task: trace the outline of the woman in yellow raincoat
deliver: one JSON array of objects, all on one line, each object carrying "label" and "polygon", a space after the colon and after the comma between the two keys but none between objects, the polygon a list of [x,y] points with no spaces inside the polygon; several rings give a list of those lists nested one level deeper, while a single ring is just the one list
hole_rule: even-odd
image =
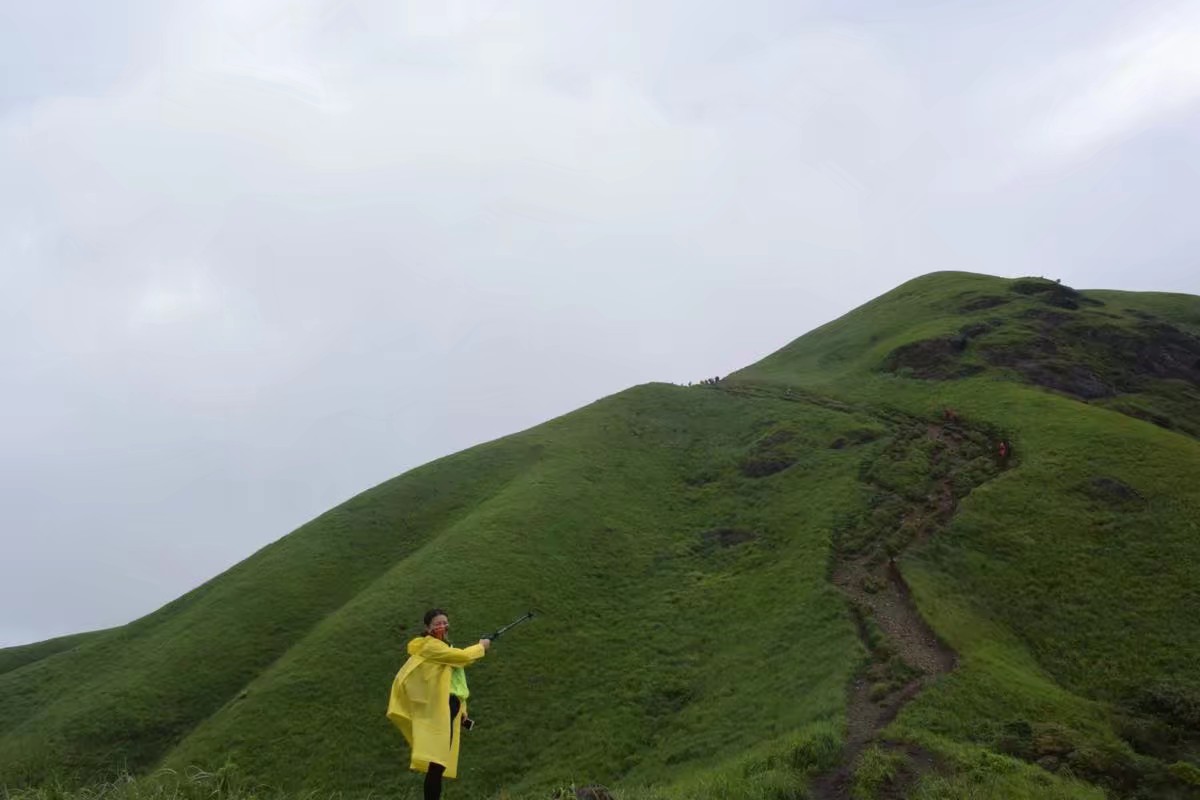
[{"label": "woman in yellow raincoat", "polygon": [[442,609],[432,609],[424,615],[425,634],[409,641],[407,648],[409,658],[395,677],[390,694],[387,716],[401,731],[412,749],[410,769],[425,773],[424,800],[440,800],[442,776],[456,778],[462,720],[466,717],[466,701],[469,693],[463,668],[483,658],[491,642],[486,638],[467,648],[455,648],[445,642],[449,628],[448,617]]}]

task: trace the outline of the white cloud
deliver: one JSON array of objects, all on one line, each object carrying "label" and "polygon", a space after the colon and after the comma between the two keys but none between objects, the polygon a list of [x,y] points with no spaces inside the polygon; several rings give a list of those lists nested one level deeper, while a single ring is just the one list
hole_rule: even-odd
[{"label": "white cloud", "polygon": [[131,326],[138,328],[190,322],[202,317],[209,313],[220,313],[220,300],[218,292],[208,275],[199,268],[186,269],[181,275],[177,269],[151,269],[150,273],[154,275],[165,273],[174,279],[153,278],[151,282],[137,291],[130,319]]},{"label": "white cloud", "polygon": [[1103,45],[1070,56],[1049,70],[1048,81],[1065,83],[1070,93],[1031,126],[1024,144],[1035,153],[1068,160],[1085,158],[1113,142],[1147,129],[1200,102],[1200,7],[1188,2],[1145,23]]}]

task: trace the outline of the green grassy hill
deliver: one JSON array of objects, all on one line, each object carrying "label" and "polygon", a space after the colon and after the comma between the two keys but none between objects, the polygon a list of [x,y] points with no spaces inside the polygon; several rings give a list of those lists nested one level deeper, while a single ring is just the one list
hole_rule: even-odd
[{"label": "green grassy hill", "polygon": [[124,770],[141,776],[198,765],[283,791],[417,796],[403,741],[383,716],[387,690],[425,607],[444,606],[460,644],[534,606],[544,614],[506,638],[470,674],[476,730],[469,733],[454,797],[546,797],[556,788],[600,782],[626,798],[755,797],[1194,797],[1200,782],[1200,488],[1200,297],[1070,289],[1048,281],[938,272],[908,283],[716,384],[638,386],[521,433],[427,464],[340,505],[155,613],[121,628],[0,652],[0,775],[8,789],[35,795],[50,786],[92,785]]}]

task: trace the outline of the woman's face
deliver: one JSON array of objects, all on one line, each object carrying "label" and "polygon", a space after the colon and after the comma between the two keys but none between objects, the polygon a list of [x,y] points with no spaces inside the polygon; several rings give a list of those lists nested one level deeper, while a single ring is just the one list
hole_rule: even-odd
[{"label": "woman's face", "polygon": [[449,628],[448,617],[445,615],[438,615],[432,619],[428,627],[428,634],[438,639],[444,641],[446,637]]}]

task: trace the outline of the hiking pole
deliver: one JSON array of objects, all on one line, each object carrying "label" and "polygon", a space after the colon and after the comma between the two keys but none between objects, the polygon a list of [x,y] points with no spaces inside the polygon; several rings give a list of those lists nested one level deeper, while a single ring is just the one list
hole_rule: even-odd
[{"label": "hiking pole", "polygon": [[491,633],[481,637],[491,640],[498,639],[504,633],[510,629],[528,620],[532,619],[535,615],[535,611],[531,610],[529,612],[505,626]]}]

